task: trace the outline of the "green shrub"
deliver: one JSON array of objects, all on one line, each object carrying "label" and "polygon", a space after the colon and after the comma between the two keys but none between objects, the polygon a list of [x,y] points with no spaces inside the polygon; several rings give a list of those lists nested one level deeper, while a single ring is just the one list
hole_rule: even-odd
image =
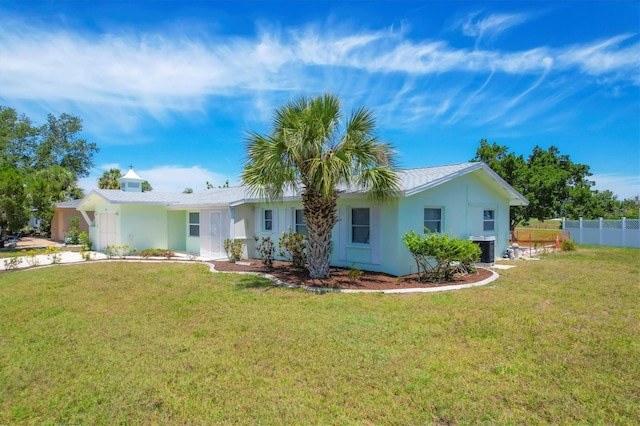
[{"label": "green shrub", "polygon": [[88,232],[84,231],[83,231],[79,233],[78,239],[79,243],[83,245],[82,249],[86,251],[91,251],[92,249],[92,241],[90,240]]},{"label": "green shrub", "polygon": [[304,239],[304,235],[291,232],[284,232],[279,240],[279,255],[286,258],[291,261],[293,267],[297,269],[304,269],[307,260],[306,253],[306,244]]},{"label": "green shrub", "polygon": [[132,248],[128,245],[109,245],[105,247],[104,252],[108,259],[110,259],[116,256],[123,258],[129,255],[132,255],[138,252],[136,248]]},{"label": "green shrub", "polygon": [[83,250],[81,251],[80,252],[81,258],[86,261],[90,261],[95,254],[91,252],[88,252]]},{"label": "green shrub", "polygon": [[53,264],[59,264],[61,261],[62,256],[61,256],[59,247],[51,246],[47,246],[45,250],[45,254],[49,257],[49,259],[52,263]]},{"label": "green shrub", "polygon": [[172,250],[157,248],[153,248],[155,249],[145,249],[139,252],[139,254],[142,258],[147,259],[150,257],[164,257],[168,259],[175,256],[175,252],[171,251]]},{"label": "green shrub", "polygon": [[24,251],[22,252],[25,260],[29,265],[30,266],[38,266],[40,261],[39,260],[37,256],[42,253],[40,251],[36,251],[36,250],[31,249],[27,251],[26,250],[26,254]]},{"label": "green shrub", "polygon": [[260,238],[257,236],[253,236],[257,244],[256,248],[264,266],[269,270],[273,269],[273,264],[275,252],[275,245],[273,241],[269,236]]},{"label": "green shrub", "polygon": [[72,217],[70,220],[71,225],[65,234],[64,242],[68,244],[77,244],[80,242],[79,239],[80,234],[79,225],[79,217]]},{"label": "green shrub", "polygon": [[364,272],[356,266],[355,262],[349,269],[348,272],[348,276],[351,284],[354,285],[358,282],[359,278],[363,275]]},{"label": "green shrub", "polygon": [[243,245],[242,240],[234,239],[236,240],[225,239],[223,245],[228,258],[230,262],[234,263],[238,261],[242,258],[243,249]]},{"label": "green shrub", "polygon": [[562,251],[575,251],[577,247],[574,241],[570,239],[563,239],[560,246]]},{"label": "green shrub", "polygon": [[3,260],[5,268],[5,270],[17,269],[19,265],[20,265],[22,261],[21,256],[20,256],[16,253],[14,254],[8,258]]},{"label": "green shrub", "polygon": [[429,233],[423,237],[413,231],[403,234],[403,242],[413,256],[417,266],[420,281],[447,282],[457,273],[467,273],[475,271],[473,264],[479,260],[481,252],[480,247],[471,241],[451,237],[447,234]]}]

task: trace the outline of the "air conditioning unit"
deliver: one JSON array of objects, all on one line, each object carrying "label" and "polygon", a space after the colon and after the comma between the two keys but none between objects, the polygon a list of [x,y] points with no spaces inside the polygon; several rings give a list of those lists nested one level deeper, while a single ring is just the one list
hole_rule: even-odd
[{"label": "air conditioning unit", "polygon": [[475,243],[478,244],[481,250],[480,262],[479,263],[486,266],[493,266],[495,262],[495,236],[472,236],[468,238]]}]

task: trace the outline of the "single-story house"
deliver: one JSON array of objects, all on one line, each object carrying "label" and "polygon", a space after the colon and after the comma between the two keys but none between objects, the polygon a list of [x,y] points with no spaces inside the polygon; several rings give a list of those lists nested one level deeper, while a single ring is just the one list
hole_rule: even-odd
[{"label": "single-story house", "polygon": [[[354,264],[360,269],[384,272],[399,276],[416,272],[414,261],[402,240],[402,235],[407,231],[425,232],[425,228],[457,237],[491,241],[491,257],[500,257],[509,245],[509,207],[529,204],[527,200],[481,161],[433,167],[399,170],[400,192],[386,203],[372,203],[361,190],[343,189],[336,204],[339,221],[333,229],[331,263],[335,266],[350,266]],[[245,257],[257,257],[254,237],[270,236],[276,243],[283,232],[290,230],[300,233],[306,233],[300,194],[287,193],[282,200],[271,202],[251,196],[245,187],[215,188],[193,194],[146,192],[141,191],[142,179],[131,170],[121,180],[121,190],[93,190],[75,206],[87,223],[94,249],[103,250],[110,245],[124,245],[141,250],[147,248],[161,248],[191,253],[208,258],[226,258],[222,243],[227,239],[239,239],[245,242]]]}]

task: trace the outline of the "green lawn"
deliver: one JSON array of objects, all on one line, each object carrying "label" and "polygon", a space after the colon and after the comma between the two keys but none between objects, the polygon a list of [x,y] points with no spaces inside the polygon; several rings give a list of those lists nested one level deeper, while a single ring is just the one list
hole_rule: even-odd
[{"label": "green lawn", "polygon": [[510,423],[515,424],[566,423],[640,424],[640,250],[582,247],[577,252],[555,254],[541,261],[512,261],[518,267],[501,272],[502,278],[488,286],[455,292],[399,295],[361,294],[319,294],[267,287],[264,281],[245,275],[211,274],[205,265],[120,262],[95,262],[0,274],[0,424],[136,424],[140,423],[333,424],[407,424]]}]

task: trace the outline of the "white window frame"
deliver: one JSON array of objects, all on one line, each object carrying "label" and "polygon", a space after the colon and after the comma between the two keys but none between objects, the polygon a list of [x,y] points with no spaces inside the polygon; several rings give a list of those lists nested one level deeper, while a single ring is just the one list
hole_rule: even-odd
[{"label": "white window frame", "polygon": [[[350,237],[351,244],[362,245],[371,245],[371,209],[368,207],[356,207],[351,209],[350,215],[351,235],[351,239]],[[354,210],[367,210],[367,224],[358,224],[354,223]],[[367,237],[365,242],[359,241],[355,241],[356,234],[355,230],[356,228],[367,229]]]},{"label": "white window frame", "polygon": [[[293,220],[294,224],[293,228],[295,233],[304,235],[305,237],[308,236],[308,231],[304,217],[304,210],[302,209],[294,209],[294,215]],[[303,222],[298,222],[298,212],[300,212],[300,217],[302,221]],[[300,232],[302,227],[304,227],[304,232]]]},{"label": "white window frame", "polygon": [[[189,237],[200,237],[200,212],[188,212],[188,233]],[[197,222],[192,222],[192,215],[197,215]],[[194,235],[194,230],[197,230],[197,235]]]},{"label": "white window frame", "polygon": [[[263,231],[266,232],[273,232],[274,228],[274,210],[272,209],[264,209],[262,215],[262,223]],[[267,213],[269,213],[271,218],[267,218]]]},{"label": "white window frame", "polygon": [[483,232],[496,232],[496,209],[492,208],[488,208],[483,210]]},{"label": "white window frame", "polygon": [[[442,233],[443,227],[444,208],[439,206],[428,206],[423,208],[423,231],[426,235],[428,233],[427,228],[427,222],[431,223],[438,222],[439,229],[435,231],[431,230],[433,232]],[[440,213],[440,218],[437,220],[430,219],[426,219],[426,214],[427,210],[438,210]]]}]

